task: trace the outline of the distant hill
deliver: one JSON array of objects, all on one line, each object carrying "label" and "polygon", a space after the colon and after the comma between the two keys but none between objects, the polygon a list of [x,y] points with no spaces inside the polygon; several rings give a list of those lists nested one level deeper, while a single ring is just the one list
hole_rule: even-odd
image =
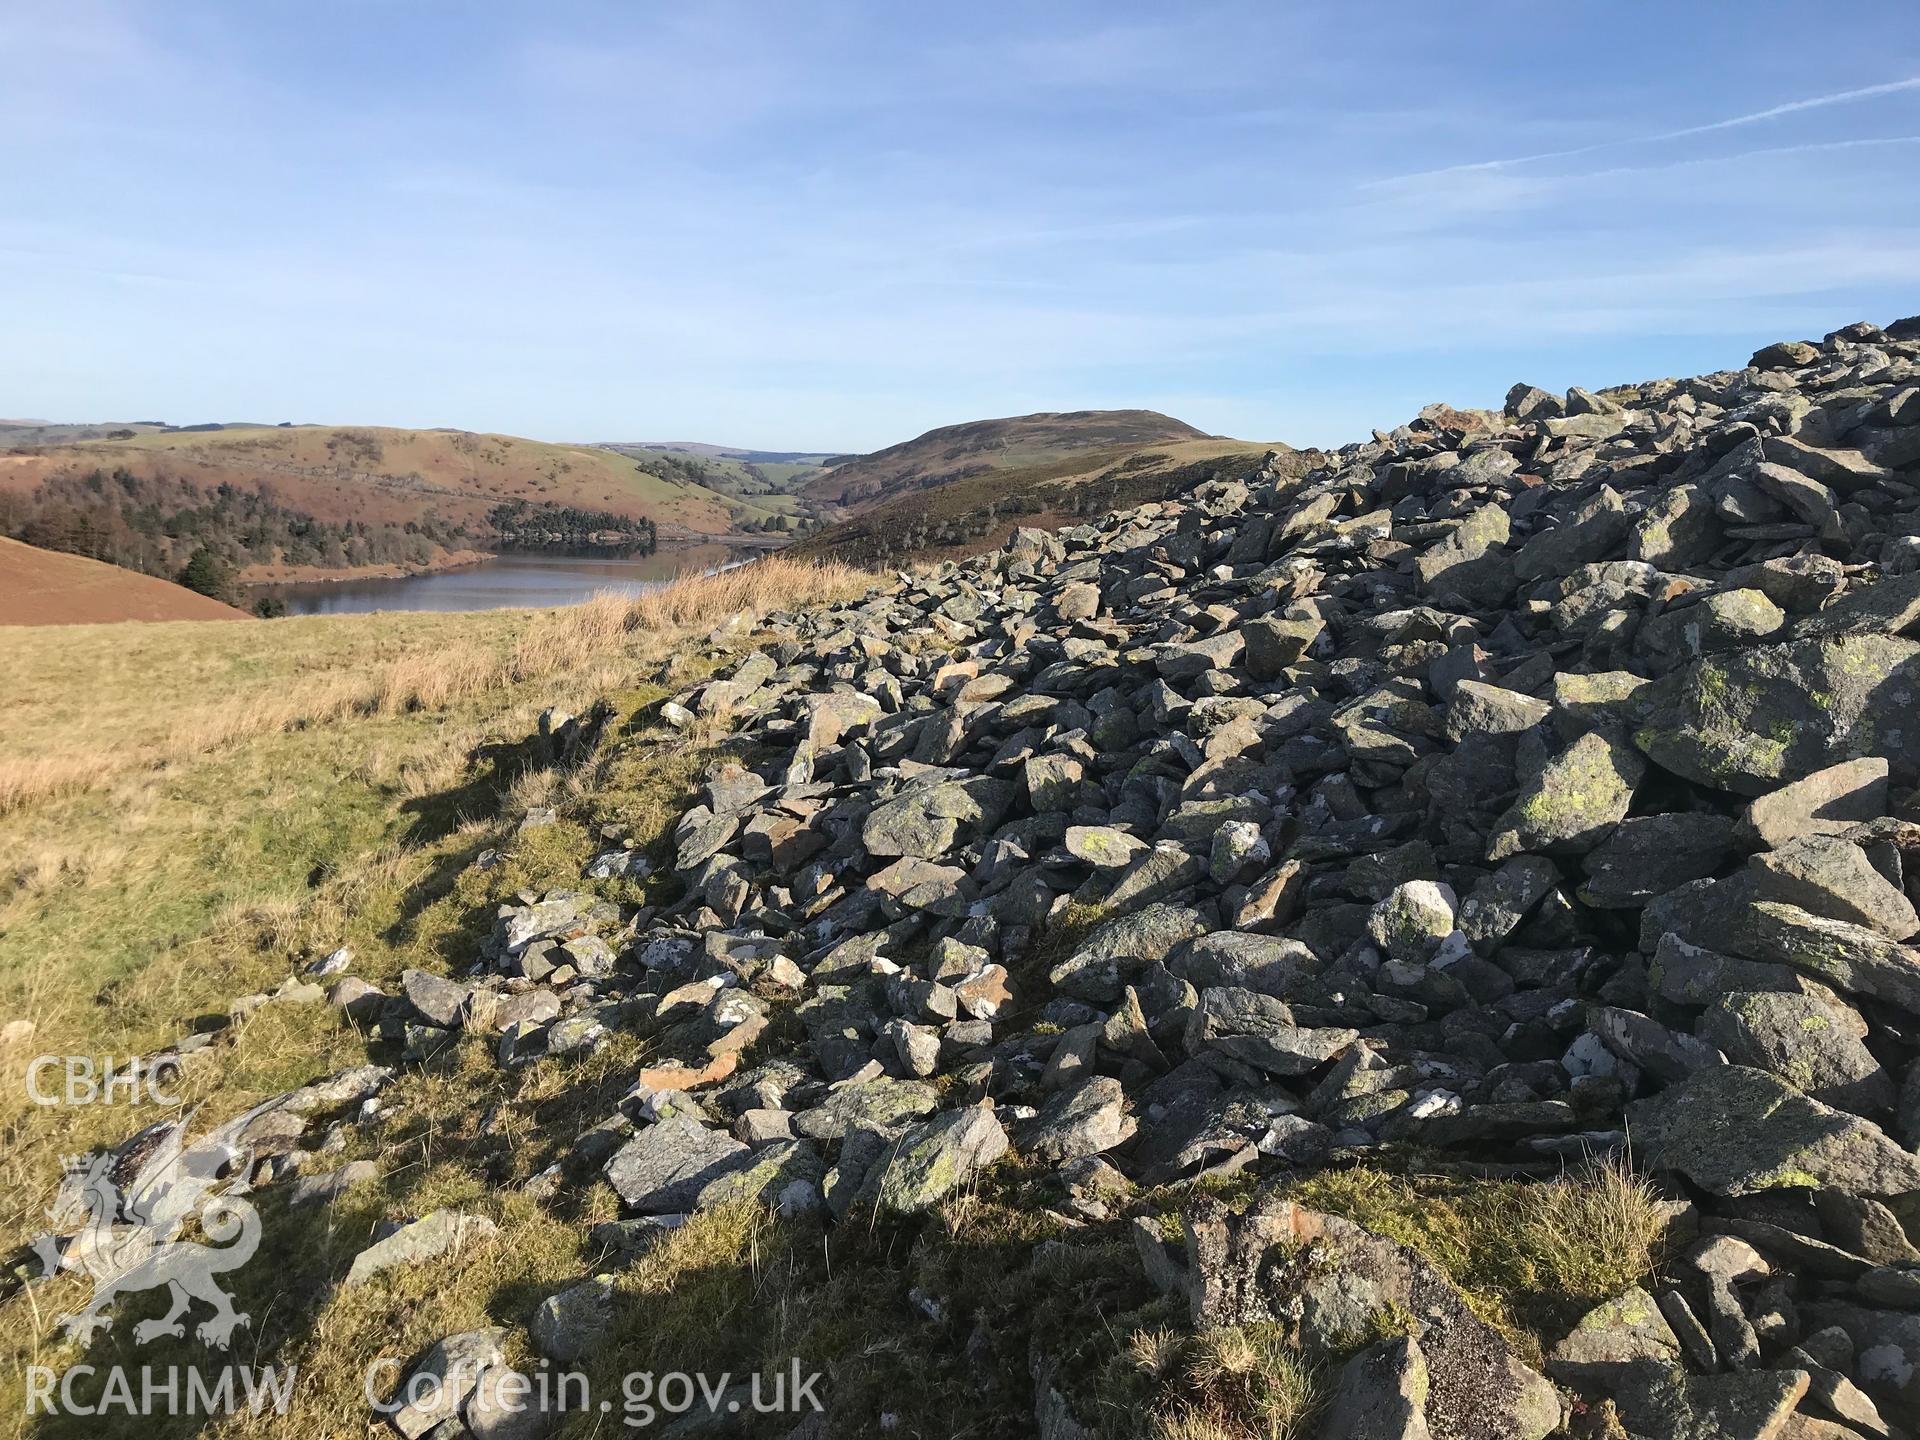
[{"label": "distant hill", "polygon": [[867,455],[848,458],[804,485],[801,497],[859,512],[907,492],[925,490],[999,470],[1030,469],[1101,451],[1112,456],[1154,444],[1208,439],[1205,433],[1177,419],[1149,410],[1103,410],[1037,414],[971,422],[934,429],[916,438]]},{"label": "distant hill", "polygon": [[[553,545],[569,537],[604,534],[612,541],[703,541],[802,528],[792,519],[813,507],[786,494],[717,489],[684,468],[640,461],[604,447],[548,443],[505,435],[440,429],[328,426],[207,426],[158,428],[143,422],[121,425],[0,428],[0,534],[170,575],[185,558],[164,540],[157,555],[124,539],[122,522],[193,511],[203,496],[213,522],[191,528],[224,535],[223,558],[247,580],[295,566],[349,571],[371,566],[420,568],[440,564],[461,551]],[[105,546],[94,541],[102,525],[113,532]],[[82,429],[97,438],[73,440]]]},{"label": "distant hill", "polygon": [[505,435],[451,430],[313,425],[140,430],[126,438],[42,446],[0,455],[0,489],[20,489],[58,471],[125,468],[136,474],[164,473],[211,485],[272,486],[281,499],[323,520],[405,521],[433,512],[449,521],[479,523],[492,507],[507,499],[556,504],[652,519],[664,538],[712,538],[781,508],[744,501],[681,479],[660,476],[611,451],[589,445],[562,445]]},{"label": "distant hill", "polygon": [[[629,458],[637,465],[664,478],[676,478],[706,487],[735,499],[771,508],[787,516],[787,528],[809,528],[825,520],[831,507],[825,502],[803,498],[799,492],[824,473],[824,463],[833,458],[822,452],[768,451],[734,448],[700,442],[611,442],[599,447]],[[769,528],[764,517],[756,527],[751,520],[742,522],[749,528]]]},{"label": "distant hill", "polygon": [[896,495],[795,544],[791,554],[863,565],[898,565],[910,559],[956,559],[995,547],[1016,527],[1059,528],[1121,508],[1177,495],[1211,474],[1247,474],[1271,451],[1279,452],[1279,465],[1289,472],[1306,469],[1314,452],[1219,437],[1205,437],[1130,448],[1119,447],[1080,451],[1041,464],[990,470]]},{"label": "distant hill", "polygon": [[159,421],[56,422],[40,419],[0,419],[0,447],[8,448],[53,446],[109,439],[124,439],[133,435],[161,433],[203,433],[229,429],[268,428],[259,422],[214,422],[178,427]]},{"label": "distant hill", "polygon": [[43,550],[0,537],[0,625],[96,624],[128,621],[239,620],[252,618],[240,611],[171,582],[79,556]]},{"label": "distant hill", "polygon": [[646,442],[611,442],[608,449],[681,453],[712,458],[736,460],[751,463],[793,463],[818,466],[833,462],[837,458],[845,458],[837,452],[817,451],[773,451],[731,447],[701,442],[675,441],[650,441]]}]

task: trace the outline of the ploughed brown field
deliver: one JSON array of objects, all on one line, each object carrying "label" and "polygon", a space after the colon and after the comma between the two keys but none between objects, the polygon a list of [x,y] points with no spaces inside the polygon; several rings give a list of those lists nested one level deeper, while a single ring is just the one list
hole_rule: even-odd
[{"label": "ploughed brown field", "polygon": [[43,550],[0,537],[0,625],[102,624],[128,621],[241,620],[250,618],[244,612],[168,581],[79,556]]}]

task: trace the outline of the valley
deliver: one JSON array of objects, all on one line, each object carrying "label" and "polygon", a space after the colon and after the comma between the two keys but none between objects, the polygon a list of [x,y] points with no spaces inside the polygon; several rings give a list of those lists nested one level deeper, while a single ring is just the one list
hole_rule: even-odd
[{"label": "valley", "polygon": [[[377,606],[476,606],[571,602],[596,572],[617,586],[644,583],[706,566],[714,552],[742,556],[798,543],[806,554],[869,564],[917,555],[961,555],[998,542],[1014,523],[1053,527],[1104,509],[1176,492],[1210,468],[1258,457],[1266,448],[1211,436],[1149,410],[1034,414],[944,427],[868,455],[738,449],[704,442],[620,442],[568,445],[462,431],[302,425],[0,424],[0,535],[188,584],[229,604],[272,612],[285,603],[307,613]],[[571,584],[535,584],[529,555],[546,555],[549,580],[570,566],[581,579]],[[350,586],[331,596],[315,586]]]}]

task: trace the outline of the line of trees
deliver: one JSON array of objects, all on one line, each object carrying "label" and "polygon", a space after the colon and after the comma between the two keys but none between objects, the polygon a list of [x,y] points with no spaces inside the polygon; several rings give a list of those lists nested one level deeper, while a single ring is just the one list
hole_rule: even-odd
[{"label": "line of trees", "polygon": [[234,604],[244,600],[237,575],[248,565],[284,564],[336,569],[375,565],[421,568],[462,547],[650,555],[658,544],[652,520],[519,498],[494,506],[481,527],[433,514],[400,523],[321,520],[283,502],[269,481],[255,489],[225,483],[205,489],[179,477],[137,474],[123,468],[51,476],[27,494],[0,491],[0,534],[41,548],[71,553],[168,579]]},{"label": "line of trees", "polygon": [[515,499],[494,506],[487,515],[499,548],[521,550],[587,551],[650,555],[657,549],[657,531],[653,520],[544,502],[536,503]]},{"label": "line of trees", "polygon": [[280,563],[335,568],[373,564],[421,565],[472,540],[465,526],[433,515],[401,523],[331,522],[321,520],[283,503],[269,483],[256,489],[224,484],[204,489],[180,478],[136,474],[122,468],[51,476],[27,495],[0,493],[0,533],[43,548],[77,554],[172,579],[196,552],[203,550],[232,573],[250,564]]}]

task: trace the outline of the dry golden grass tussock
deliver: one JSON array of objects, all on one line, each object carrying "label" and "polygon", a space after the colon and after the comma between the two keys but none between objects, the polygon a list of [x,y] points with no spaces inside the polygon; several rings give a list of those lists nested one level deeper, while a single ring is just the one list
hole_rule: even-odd
[{"label": "dry golden grass tussock", "polygon": [[1560,1181],[1530,1186],[1521,1191],[1521,1228],[1545,1282],[1561,1293],[1591,1300],[1605,1299],[1654,1272],[1660,1261],[1673,1215],[1650,1181],[1615,1156],[1588,1163]]},{"label": "dry golden grass tussock", "polygon": [[708,627],[741,613],[759,617],[776,610],[801,608],[856,596],[875,583],[872,574],[837,562],[812,562],[774,555],[717,574],[685,577],[632,601],[633,623],[639,628],[660,632],[680,627]]},{"label": "dry golden grass tussock", "polygon": [[18,757],[0,760],[0,815],[31,804],[92,789],[106,782],[120,767],[112,753],[91,752],[76,754]]},{"label": "dry golden grass tussock", "polygon": [[[871,574],[839,563],[793,560],[775,554],[720,573],[687,575],[636,599],[607,593],[581,604],[512,619],[506,616],[472,617],[473,639],[444,622],[397,655],[368,659],[354,643],[320,655],[295,675],[274,674],[177,714],[154,740],[132,741],[111,733],[77,732],[57,751],[0,758],[0,814],[104,786],[120,775],[201,756],[259,736],[361,716],[388,717],[418,711],[438,711],[524,683],[578,674],[608,689],[626,664],[659,660],[696,635],[741,616],[751,622],[775,610],[804,607],[858,596],[873,584]],[[355,637],[354,621],[324,621],[342,641]],[[280,628],[306,622],[277,622],[257,632],[267,636],[307,633]]]},{"label": "dry golden grass tussock", "polygon": [[800,561],[773,554],[725,571],[687,573],[659,588],[634,598],[606,591],[581,604],[548,611],[538,617],[516,644],[510,663],[513,679],[532,679],[580,664],[581,659],[624,647],[637,636],[656,657],[691,632],[708,629],[741,615],[756,621],[770,612],[844,599],[863,592],[874,582],[870,574],[839,563]]},{"label": "dry golden grass tussock", "polygon": [[503,686],[506,680],[499,657],[480,646],[466,643],[443,650],[412,653],[391,663],[360,707],[367,714],[390,716],[414,710],[441,710],[456,702]]},{"label": "dry golden grass tussock", "polygon": [[1130,1357],[1143,1372],[1157,1381],[1161,1390],[1149,1407],[1153,1440],[1237,1440],[1241,1437],[1282,1440],[1303,1434],[1318,1402],[1319,1378],[1277,1325],[1221,1328],[1187,1336],[1172,1336],[1164,1331],[1149,1332],[1129,1345]]}]

